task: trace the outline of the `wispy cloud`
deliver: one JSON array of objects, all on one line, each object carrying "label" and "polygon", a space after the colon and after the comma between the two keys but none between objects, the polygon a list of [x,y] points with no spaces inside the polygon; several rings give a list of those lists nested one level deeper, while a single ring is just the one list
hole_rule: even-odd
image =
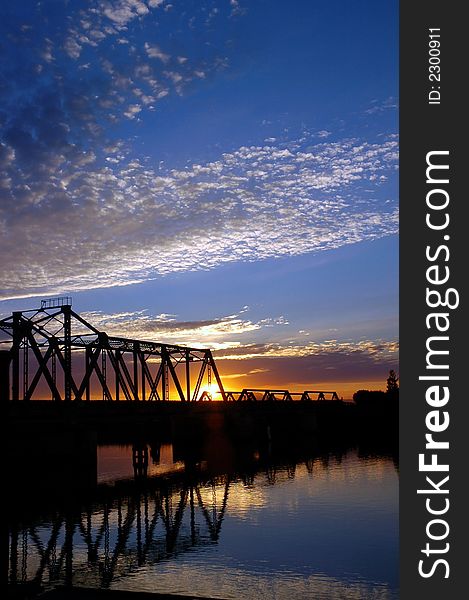
[{"label": "wispy cloud", "polygon": [[398,107],[398,102],[396,98],[392,97],[389,97],[384,100],[378,101],[380,100],[372,100],[369,107],[364,111],[366,115],[372,115],[390,110],[396,110]]},{"label": "wispy cloud", "polygon": [[246,372],[236,373],[225,374],[223,378],[225,382],[225,380],[237,379],[242,378],[253,376],[253,375],[258,376],[263,373],[267,373],[271,371],[268,369],[251,369]]},{"label": "wispy cloud", "polygon": [[399,361],[398,352],[398,343],[394,340],[352,340],[344,342],[319,342],[307,345],[295,344],[260,344],[235,348],[216,350],[214,354],[225,383],[225,389],[240,389],[244,387],[285,388],[295,391],[301,391],[305,389],[323,389],[336,390],[341,396],[344,392],[343,387],[349,390],[344,394],[348,397],[366,382],[376,382],[364,385],[381,389],[385,388],[387,375],[390,369],[398,370]]},{"label": "wispy cloud", "polygon": [[387,360],[397,360],[399,345],[397,340],[370,340],[348,341],[329,340],[320,342],[282,344],[274,343],[246,345],[242,347],[232,348],[225,350],[220,350],[215,353],[218,359],[241,360],[261,358],[291,358],[319,356],[323,357],[340,356],[362,356],[380,364]]},{"label": "wispy cloud", "polygon": [[182,321],[175,315],[166,314],[150,315],[147,311],[127,312],[109,314],[97,311],[82,313],[82,317],[95,327],[111,335],[175,344],[200,347],[208,347],[218,350],[239,347],[243,344],[240,339],[252,336],[254,332],[264,329],[287,324],[285,317],[269,318],[253,321],[242,316],[246,311],[242,308],[238,313],[211,319],[195,321]]},{"label": "wispy cloud", "polygon": [[[177,344],[201,346],[214,349],[217,360],[239,361],[257,359],[320,357],[327,361],[331,357],[349,357],[362,358],[380,364],[387,361],[397,362],[399,347],[397,340],[345,339],[322,339],[318,341],[291,338],[286,317],[265,318],[254,321],[245,316],[250,310],[246,307],[234,314],[208,320],[190,321],[181,321],[176,315],[168,314],[151,315],[145,310],[133,312],[105,313],[98,311],[82,313],[83,317],[95,327],[112,335]],[[270,328],[274,337],[280,337],[284,341],[278,342],[252,343],[253,337],[258,337],[259,331],[264,330],[264,335]],[[265,368],[248,371],[250,375],[265,372]]]},{"label": "wispy cloud", "polygon": [[333,133],[327,130],[320,130],[315,133],[316,137],[324,139],[330,137],[332,134]]}]

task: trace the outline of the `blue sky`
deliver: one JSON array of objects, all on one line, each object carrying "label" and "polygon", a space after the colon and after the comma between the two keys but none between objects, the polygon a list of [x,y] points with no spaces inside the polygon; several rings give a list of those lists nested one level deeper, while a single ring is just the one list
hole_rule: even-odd
[{"label": "blue sky", "polygon": [[398,303],[398,194],[397,189],[398,3],[393,1],[232,1],[98,0],[70,2],[52,1],[12,3],[1,7],[1,110],[0,183],[2,242],[0,312],[37,306],[40,298],[71,293],[75,308],[108,332],[214,347],[222,372],[235,387],[276,384],[301,389],[313,384],[332,384],[346,395],[361,385],[384,384],[388,369],[397,367]]}]

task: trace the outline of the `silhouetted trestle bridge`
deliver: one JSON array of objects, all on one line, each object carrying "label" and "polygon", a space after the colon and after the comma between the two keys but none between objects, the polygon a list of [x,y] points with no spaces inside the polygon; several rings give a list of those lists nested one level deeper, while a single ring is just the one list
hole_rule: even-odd
[{"label": "silhouetted trestle bridge", "polygon": [[[0,351],[1,398],[15,401],[25,401],[50,396],[52,400],[62,401],[101,399],[107,401],[163,401],[174,400],[189,402],[211,400],[218,395],[224,401],[249,401],[338,400],[337,393],[318,390],[298,392],[275,389],[244,389],[238,392],[225,390],[211,350],[113,336],[99,330],[72,309],[71,297],[42,300],[40,309],[13,312],[11,316],[0,321],[0,331],[3,335],[0,345],[9,344],[9,349]],[[99,398],[95,397],[99,389]]]},{"label": "silhouetted trestle bridge", "polygon": [[254,389],[244,389],[240,392],[236,391],[225,391],[226,400],[231,401],[273,401],[277,400],[288,401],[299,400],[303,401],[316,400],[338,400],[337,392],[332,391],[307,390],[303,392],[291,392],[288,390],[252,388]]}]

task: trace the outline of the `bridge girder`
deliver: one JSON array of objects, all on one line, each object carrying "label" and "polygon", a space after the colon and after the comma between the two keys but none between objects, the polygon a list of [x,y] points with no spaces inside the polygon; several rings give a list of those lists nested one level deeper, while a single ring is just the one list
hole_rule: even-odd
[{"label": "bridge girder", "polygon": [[[72,309],[71,303],[49,306],[43,303],[40,309],[13,312],[11,316],[0,321],[0,331],[8,338],[0,341],[10,345],[11,383],[12,401],[32,399],[41,381],[55,401],[90,400],[92,393],[92,383],[101,390],[103,400],[119,400],[123,397],[130,401],[160,401],[170,400],[170,395],[175,393],[177,400],[184,402],[195,401],[207,396],[207,390],[203,391],[204,380],[211,384],[211,376],[215,377],[222,399],[226,400],[223,385],[211,350],[108,335],[96,328]],[[195,388],[191,388],[191,378],[195,383]]]}]

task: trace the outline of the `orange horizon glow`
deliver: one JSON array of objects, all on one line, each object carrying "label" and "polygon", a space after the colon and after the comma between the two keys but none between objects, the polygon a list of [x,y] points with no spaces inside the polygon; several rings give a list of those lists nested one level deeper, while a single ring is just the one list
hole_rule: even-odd
[{"label": "orange horizon glow", "polygon": [[[239,360],[233,366],[225,360],[219,368],[220,376],[225,392],[235,392],[240,393],[243,389],[280,390],[287,390],[291,393],[300,394],[308,390],[327,392],[335,392],[340,399],[352,401],[354,393],[361,389],[374,390],[385,390],[388,371],[384,366],[378,377],[362,377],[358,376],[350,379],[328,379],[329,372],[321,373],[317,379],[303,380],[301,369],[297,380],[295,373],[289,372],[289,365],[275,364],[275,368],[253,369],[249,360],[240,369]],[[218,383],[212,373],[212,380],[209,384],[206,375],[199,390],[198,399],[205,393],[214,401],[221,401],[222,397]],[[90,400],[103,400],[102,388],[97,378],[93,377],[90,387]],[[45,386],[45,382],[41,380],[34,395],[34,399],[50,399],[50,392]],[[169,400],[174,401],[179,401],[179,395],[171,378],[169,384]],[[184,372],[180,381],[184,396],[186,395],[186,384]],[[110,381],[110,388],[111,397],[115,400],[114,382]],[[191,382],[191,399],[195,390],[195,377]],[[150,387],[146,385],[146,400],[150,394]],[[120,400],[125,402],[125,398],[121,390]],[[142,388],[139,384],[139,396],[142,396]],[[236,368],[235,372],[229,372]]]},{"label": "orange horizon glow", "polygon": [[[240,392],[244,389],[257,389],[266,390],[270,389],[287,390],[291,393],[302,393],[307,390],[312,390],[328,392],[336,392],[339,398],[346,401],[353,399],[353,394],[361,389],[374,390],[386,390],[386,383],[383,379],[350,381],[344,382],[319,381],[299,384],[291,382],[283,383],[276,383],[269,386],[264,383],[247,381],[243,377],[238,380],[229,380],[228,385],[224,385],[225,392]],[[212,401],[223,401],[222,396],[218,384],[202,385],[199,391],[199,399],[205,391],[210,397]],[[89,396],[92,401],[97,401],[102,400],[102,392],[101,388],[94,385]],[[169,396],[169,401],[179,401],[179,397],[176,390],[171,385]],[[38,393],[34,395],[36,399],[47,399],[47,395]],[[191,398],[192,398],[195,388],[191,388]],[[121,395],[120,401],[126,401],[124,397]],[[146,397],[148,401],[149,394],[147,389]],[[115,391],[111,389],[111,394]]]},{"label": "orange horizon glow", "polygon": [[[386,381],[382,379],[372,379],[345,382],[315,381],[317,382],[299,384],[290,382],[283,384],[273,384],[269,387],[261,383],[248,383],[241,378],[238,380],[229,380],[229,384],[224,386],[224,391],[235,391],[240,392],[244,389],[272,389],[287,390],[291,393],[302,393],[307,390],[315,390],[329,392],[336,392],[339,398],[345,400],[352,400],[354,393],[361,389],[372,390],[386,390]],[[218,385],[211,384],[202,388],[201,393],[205,391],[211,395],[213,401],[223,400]]]}]

